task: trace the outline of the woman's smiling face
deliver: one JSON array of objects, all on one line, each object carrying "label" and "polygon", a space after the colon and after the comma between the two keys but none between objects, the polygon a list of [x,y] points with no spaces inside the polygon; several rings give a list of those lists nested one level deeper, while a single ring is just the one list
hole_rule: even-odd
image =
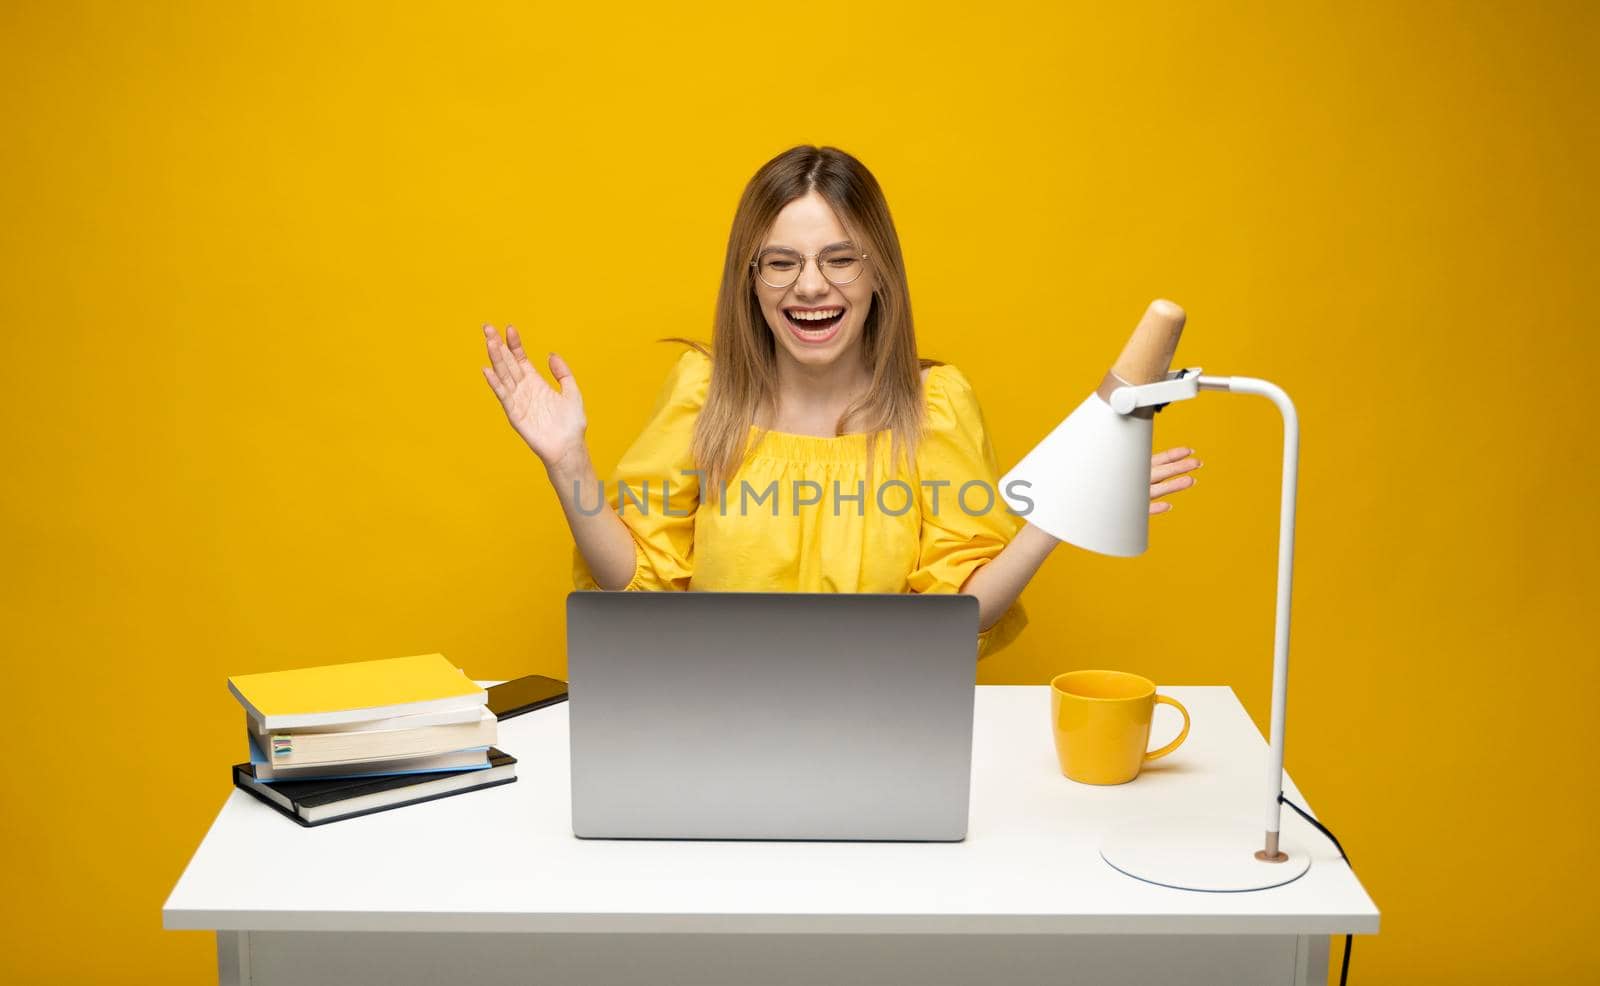
[{"label": "woman's smiling face", "polygon": [[774,288],[757,277],[753,281],[764,316],[781,350],[802,365],[815,367],[835,364],[848,353],[859,357],[865,319],[870,309],[875,282],[871,261],[862,261],[860,274],[848,284],[838,285],[825,278],[818,264],[820,254],[850,239],[830,205],[814,190],[783,207],[762,244],[758,256],[776,247],[807,255],[800,277],[786,287]]}]

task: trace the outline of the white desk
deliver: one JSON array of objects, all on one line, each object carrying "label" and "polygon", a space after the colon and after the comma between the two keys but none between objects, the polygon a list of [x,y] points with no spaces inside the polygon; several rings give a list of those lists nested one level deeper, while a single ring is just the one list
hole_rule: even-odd
[{"label": "white desk", "polygon": [[[1227,687],[1163,687],[1190,708],[1195,723],[1186,745],[1125,786],[1092,788],[1061,777],[1051,742],[1048,686],[981,686],[977,688],[970,832],[962,843],[884,843],[580,840],[571,835],[566,703],[503,722],[499,746],[518,758],[517,783],[310,829],[301,828],[239,790],[232,792],[163,908],[167,929],[216,929],[221,982],[304,986],[457,982],[474,985],[805,984],[1192,983],[1325,983],[1331,934],[1378,932],[1378,910],[1330,843],[1285,808],[1284,835],[1312,848],[1314,861],[1306,876],[1279,889],[1239,894],[1193,893],[1141,883],[1114,871],[1097,853],[1102,833],[1122,821],[1158,812],[1255,814],[1264,788],[1266,744]],[[1176,714],[1158,706],[1155,739],[1175,733]],[[1285,794],[1306,806],[1289,782]]]}]

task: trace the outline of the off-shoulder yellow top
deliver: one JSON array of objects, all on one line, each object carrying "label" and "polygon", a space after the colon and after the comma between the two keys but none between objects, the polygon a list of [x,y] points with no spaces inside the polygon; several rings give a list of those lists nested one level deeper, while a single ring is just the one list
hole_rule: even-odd
[{"label": "off-shoulder yellow top", "polygon": [[[901,463],[888,473],[889,432],[880,433],[873,452],[873,476],[869,478],[865,433],[823,437],[751,429],[752,445],[742,466],[716,498],[703,497],[690,450],[694,424],[710,385],[710,358],[690,349],[673,365],[647,424],[603,485],[604,495],[630,530],[636,545],[636,568],[627,590],[795,591],[802,592],[958,592],[969,576],[1001,551],[1022,524],[999,495],[996,461],[973,389],[959,370],[947,364],[934,366],[926,374],[924,434],[915,455],[915,475],[907,475]],[[980,659],[1011,642],[1028,620],[1019,601],[977,639]],[[574,551],[574,585],[580,589],[598,589],[580,552]],[[599,509],[599,495],[587,490],[579,498],[580,509]]]}]

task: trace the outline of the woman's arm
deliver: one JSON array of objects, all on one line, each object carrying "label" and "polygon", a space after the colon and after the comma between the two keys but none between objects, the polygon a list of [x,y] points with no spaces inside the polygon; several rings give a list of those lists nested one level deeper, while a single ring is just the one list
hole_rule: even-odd
[{"label": "woman's arm", "polygon": [[961,592],[975,596],[979,599],[980,632],[987,630],[1004,615],[1059,541],[1031,524],[1024,524],[1015,537],[990,561],[975,570],[962,587]]},{"label": "woman's arm", "polygon": [[[963,586],[961,591],[978,597],[980,608],[980,631],[989,629],[1001,617],[1017,598],[1059,541],[1035,526],[1025,523],[1014,538],[991,561],[975,570]],[[1170,502],[1156,503],[1158,499],[1167,494],[1192,487],[1197,478],[1187,474],[1203,465],[1190,448],[1176,447],[1152,455],[1150,515],[1168,512],[1172,506]]]},{"label": "woman's arm", "polygon": [[[516,329],[508,326],[504,343],[491,325],[483,326],[492,367],[482,371],[514,428],[540,459],[560,501],[575,542],[598,586],[606,590],[624,589],[634,578],[636,561],[635,544],[630,531],[604,497],[585,444],[586,417],[580,392],[570,368],[558,354],[550,353],[548,365],[560,389],[551,388],[528,360]],[[583,506],[593,495],[599,502],[599,511],[586,513]]]},{"label": "woman's arm", "polygon": [[[611,504],[606,501],[585,447],[580,447],[573,460],[546,465],[547,473],[560,501],[575,542],[597,585],[608,592],[627,588],[634,576],[637,562],[634,538]],[[600,500],[600,511],[585,513],[582,503],[593,503],[591,496]]]}]

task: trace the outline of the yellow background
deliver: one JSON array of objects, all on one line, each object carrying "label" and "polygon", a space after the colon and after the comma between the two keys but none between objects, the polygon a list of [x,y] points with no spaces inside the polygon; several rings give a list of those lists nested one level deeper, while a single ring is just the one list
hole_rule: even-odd
[{"label": "yellow background", "polygon": [[[209,935],[160,931],[160,907],[224,798],[243,738],[226,674],[440,651],[478,677],[565,673],[562,621],[571,543],[540,467],[509,427],[480,375],[482,322],[517,322],[535,350],[560,349],[583,382],[595,459],[608,469],[641,422],[673,355],[655,336],[708,333],[726,234],[741,187],[763,160],[798,142],[835,144],[859,156],[884,184],[905,246],[923,352],[958,364],[975,384],[1006,466],[1094,386],[1150,298],[1172,297],[1191,313],[1178,361],[1282,384],[1304,418],[1288,763],[1384,913],[1382,934],[1356,942],[1359,983],[1574,981],[1600,976],[1595,899],[1595,566],[1593,382],[1597,370],[1594,4],[1124,5],[765,4],[618,10],[603,5],[101,4],[9,2],[0,8],[0,515],[5,883],[0,978],[13,981],[204,983],[215,976]],[[983,681],[1043,683],[1058,670],[1111,664],[1169,683],[1232,683],[1259,724],[1267,715],[1280,429],[1267,401],[1214,395],[1159,416],[1157,445],[1193,444],[1207,463],[1135,561],[1060,549],[1025,594],[1034,620],[1022,641],[982,665]]]}]

